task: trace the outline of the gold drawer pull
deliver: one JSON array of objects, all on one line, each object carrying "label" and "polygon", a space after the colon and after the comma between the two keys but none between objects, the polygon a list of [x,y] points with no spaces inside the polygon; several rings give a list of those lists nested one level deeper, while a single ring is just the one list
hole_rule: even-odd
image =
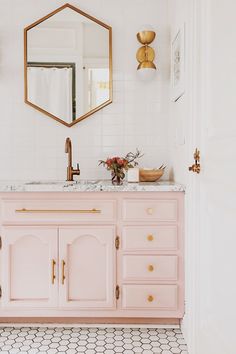
[{"label": "gold drawer pull", "polygon": [[53,258],[52,263],[52,284],[54,284],[56,278],[55,271],[56,262]]},{"label": "gold drawer pull", "polygon": [[64,284],[64,282],[66,278],[65,273],[65,266],[66,264],[64,260],[62,260],[62,276],[61,281],[63,286]]},{"label": "gold drawer pull", "polygon": [[70,210],[64,209],[66,210],[60,209],[48,209],[50,210],[42,209],[27,209],[24,208],[20,209],[16,209],[15,212],[18,213],[69,213],[78,213],[85,214],[87,213],[92,214],[96,214],[101,213],[101,210],[93,208],[94,209],[84,209],[74,210]]},{"label": "gold drawer pull", "polygon": [[146,211],[148,215],[153,215],[153,208],[147,208],[147,210]]},{"label": "gold drawer pull", "polygon": [[148,271],[151,272],[153,272],[154,268],[154,266],[153,265],[149,265],[148,267]]},{"label": "gold drawer pull", "polygon": [[149,295],[147,299],[149,303],[150,302],[153,302],[154,298],[152,295]]},{"label": "gold drawer pull", "polygon": [[147,240],[149,241],[153,241],[154,240],[154,236],[151,234],[147,236]]}]

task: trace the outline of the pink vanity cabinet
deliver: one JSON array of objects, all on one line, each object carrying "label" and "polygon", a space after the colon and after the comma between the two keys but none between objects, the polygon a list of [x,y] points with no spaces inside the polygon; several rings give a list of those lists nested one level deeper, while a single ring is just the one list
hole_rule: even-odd
[{"label": "pink vanity cabinet", "polygon": [[0,317],[70,317],[89,318],[94,321],[94,318],[140,318],[178,319],[183,317],[184,307],[183,242],[183,212],[184,192],[126,192],[15,192],[1,193],[1,248],[0,253],[1,261],[0,284],[1,288]]}]

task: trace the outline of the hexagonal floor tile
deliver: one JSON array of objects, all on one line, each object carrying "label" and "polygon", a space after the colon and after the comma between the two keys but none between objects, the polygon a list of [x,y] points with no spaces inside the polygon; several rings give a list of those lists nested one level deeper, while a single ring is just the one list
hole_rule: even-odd
[{"label": "hexagonal floor tile", "polygon": [[37,327],[33,328],[27,327],[18,328],[10,327],[0,327],[0,353],[15,354],[21,353],[34,354],[58,354],[56,353],[70,354],[82,353],[89,354],[95,354],[99,353],[112,354],[120,353],[127,354],[133,354],[137,353],[148,354],[154,353],[167,354],[187,354],[187,348],[180,329],[176,329],[134,328],[80,328],[74,327],[69,328],[57,327],[59,328]]}]

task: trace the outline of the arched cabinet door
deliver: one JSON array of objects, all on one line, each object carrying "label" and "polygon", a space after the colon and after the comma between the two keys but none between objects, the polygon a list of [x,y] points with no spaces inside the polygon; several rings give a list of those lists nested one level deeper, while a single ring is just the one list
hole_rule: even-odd
[{"label": "arched cabinet door", "polygon": [[2,248],[2,266],[3,270],[2,289],[2,305],[6,307],[34,308],[57,307],[57,302],[58,285],[57,280],[57,265],[58,233],[57,228],[51,227],[44,227],[10,226],[2,229],[2,235],[3,239]]},{"label": "arched cabinet door", "polygon": [[71,227],[65,228],[61,227],[59,231],[59,248],[60,270],[60,282],[59,289],[60,307],[71,307],[83,309],[100,308],[115,308],[115,247],[114,243],[115,237],[115,228],[111,226],[82,226],[80,227]]}]

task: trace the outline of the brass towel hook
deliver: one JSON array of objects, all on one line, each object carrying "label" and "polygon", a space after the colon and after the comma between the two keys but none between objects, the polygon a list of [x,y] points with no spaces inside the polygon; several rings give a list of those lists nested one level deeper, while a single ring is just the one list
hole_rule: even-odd
[{"label": "brass towel hook", "polygon": [[200,162],[200,151],[196,148],[194,153],[194,157],[195,163],[191,166],[189,167],[189,171],[191,171],[195,173],[199,174],[201,170],[201,166],[199,162]]}]

